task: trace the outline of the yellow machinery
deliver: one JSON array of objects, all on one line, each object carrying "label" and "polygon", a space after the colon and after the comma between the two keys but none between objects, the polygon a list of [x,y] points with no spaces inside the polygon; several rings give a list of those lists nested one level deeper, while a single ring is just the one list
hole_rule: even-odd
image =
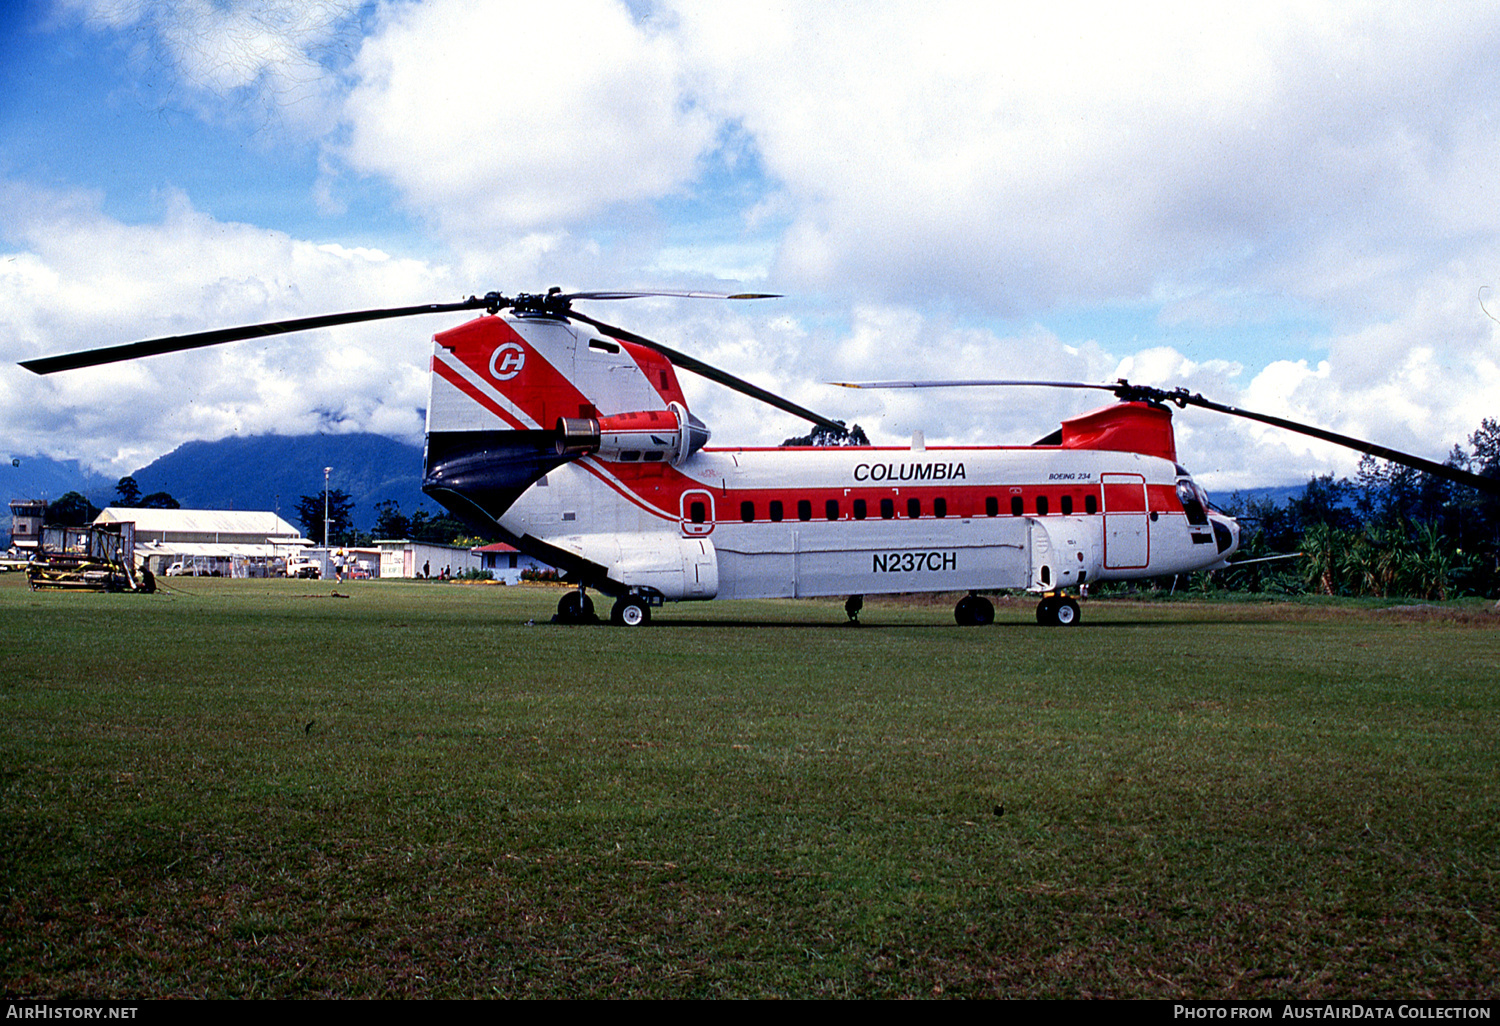
[{"label": "yellow machinery", "polygon": [[44,526],[37,551],[27,566],[28,581],[33,590],[50,589],[155,592],[155,579],[149,571],[136,569],[134,558],[134,523],[124,522],[80,527]]}]

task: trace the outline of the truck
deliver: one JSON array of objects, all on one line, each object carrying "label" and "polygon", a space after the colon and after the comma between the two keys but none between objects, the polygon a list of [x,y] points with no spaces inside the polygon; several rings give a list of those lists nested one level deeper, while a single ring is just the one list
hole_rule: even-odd
[{"label": "truck", "polygon": [[304,555],[294,555],[287,558],[285,575],[289,578],[319,579],[322,575],[322,566],[321,561]]}]

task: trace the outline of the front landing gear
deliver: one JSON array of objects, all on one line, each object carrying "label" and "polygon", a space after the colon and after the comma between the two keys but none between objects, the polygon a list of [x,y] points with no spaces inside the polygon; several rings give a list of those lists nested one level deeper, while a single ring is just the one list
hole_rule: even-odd
[{"label": "front landing gear", "polygon": [[959,601],[954,610],[955,622],[961,626],[986,626],[994,623],[995,611],[993,603],[988,599],[971,593]]},{"label": "front landing gear", "polygon": [[1081,619],[1080,609],[1076,601],[1065,595],[1058,594],[1044,597],[1036,609],[1037,623],[1046,626],[1075,626]]},{"label": "front landing gear", "polygon": [[618,599],[614,604],[611,614],[611,622],[618,626],[636,627],[646,625],[650,619],[650,608],[645,599],[637,596],[625,596]]}]

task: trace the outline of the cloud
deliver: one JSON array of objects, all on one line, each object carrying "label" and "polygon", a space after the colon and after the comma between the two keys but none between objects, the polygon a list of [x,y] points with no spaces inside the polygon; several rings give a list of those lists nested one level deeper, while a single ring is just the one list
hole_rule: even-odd
[{"label": "cloud", "polygon": [[552,4],[438,0],[433,3],[385,6],[375,31],[364,43],[350,71],[356,81],[345,106],[349,141],[340,152],[352,170],[389,179],[409,205],[446,235],[464,238],[505,231],[555,228],[598,216],[619,206],[656,200],[688,185],[715,136],[715,124],[681,91],[679,50],[675,39],[631,18],[624,6],[604,0],[561,0]]},{"label": "cloud", "polygon": [[[57,0],[59,8],[93,29],[116,32],[139,67],[150,70],[142,78],[212,121],[244,116],[257,124],[276,123],[305,138],[315,138],[333,128],[339,92],[338,73],[358,39],[361,0]],[[153,70],[164,67],[170,70],[169,79],[188,88],[181,94]]]},{"label": "cloud", "polygon": [[235,343],[227,346],[39,378],[14,365],[20,359],[137,339],[344,310],[416,304],[461,295],[445,268],[372,250],[319,244],[253,226],[221,222],[197,211],[182,194],[168,195],[158,222],[130,226],[102,213],[97,195],[0,184],[0,201],[15,214],[3,226],[7,252],[0,254],[0,386],[10,447],[77,458],[124,474],[186,440],[244,434],[366,430],[420,439],[426,396],[427,339],[442,320],[386,322]]},{"label": "cloud", "polygon": [[[915,288],[948,294],[1002,313],[1146,295],[1159,285],[1201,291],[1228,288],[1288,291],[1347,306],[1399,282],[1399,274],[1423,255],[1418,240],[1449,239],[1495,227],[1495,208],[1475,209],[1500,145],[1489,125],[1497,72],[1492,58],[1500,33],[1496,12],[1482,5],[1434,19],[1418,8],[1299,3],[1205,8],[1200,5],[1001,7],[960,3],[828,5],[728,5],[686,0],[673,6],[696,86],[711,109],[741,125],[795,210],[783,244],[781,274],[827,288],[862,288],[887,297]],[[1335,252],[1376,258],[1339,264],[1358,273],[1330,276],[1322,258]]]},{"label": "cloud", "polygon": [[[252,107],[324,141],[318,191],[331,218],[324,236],[214,218],[206,199],[162,189],[157,215],[132,225],[100,193],[7,183],[0,307],[7,359],[230,323],[451,298],[479,291],[711,284],[717,276],[751,276],[794,298],[749,307],[648,301],[605,316],[892,440],[1028,443],[1092,404],[1092,396],[1031,390],[997,396],[848,394],[826,380],[972,376],[1102,380],[1122,374],[1441,457],[1493,411],[1500,337],[1475,296],[1500,275],[1500,207],[1492,201],[1500,13],[1489,4],[1360,6],[1302,2],[1209,9],[1200,5],[991,7],[969,3],[745,4],[571,0],[554,7],[456,0],[376,5],[65,0],[67,7],[192,96],[209,122],[232,132]],[[46,383],[0,371],[0,394],[16,438],[110,460],[232,431],[370,428],[408,436],[419,430],[428,324],[349,329],[156,361]],[[1176,418],[1186,464],[1233,487],[1352,470],[1357,456],[1188,410]],[[710,386],[687,385],[720,442],[773,443],[802,427]],[[381,250],[349,241],[346,196],[364,179],[414,213],[423,230]]]}]

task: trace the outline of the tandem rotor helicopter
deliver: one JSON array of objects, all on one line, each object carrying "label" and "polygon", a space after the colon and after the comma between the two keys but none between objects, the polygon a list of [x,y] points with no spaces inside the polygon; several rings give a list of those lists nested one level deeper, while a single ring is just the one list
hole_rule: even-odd
[{"label": "tandem rotor helicopter", "polygon": [[845,426],[671,348],[573,310],[572,303],[658,296],[738,300],[775,297],[687,292],[562,292],[555,288],[544,294],[486,295],[452,303],[350,312],[173,336],[21,362],[40,375],[265,336],[389,318],[481,310],[481,316],[433,336],[423,490],[457,516],[560,570],[577,586],[558,603],[562,623],[594,620],[588,589],[613,598],[612,622],[638,627],[665,601],[847,595],[852,618],[864,594],[962,591],[953,614],[960,625],[988,625],[995,609],[982,590],[1021,589],[1040,595],[1036,619],[1051,626],[1077,624],[1081,613],[1069,590],[1094,583],[1222,568],[1240,545],[1238,522],[1215,509],[1177,457],[1169,405],[1202,407],[1300,432],[1497,494],[1497,481],[1306,425],[1216,404],[1198,395],[1115,382],[873,382],[850,387],[950,387],[970,385],[1038,385],[1111,391],[1118,402],[1066,421],[1033,445],[926,448],[918,435],[909,447],[837,446],[775,448],[709,447],[710,431],[689,409],[675,372],[688,370],[844,437]]}]

